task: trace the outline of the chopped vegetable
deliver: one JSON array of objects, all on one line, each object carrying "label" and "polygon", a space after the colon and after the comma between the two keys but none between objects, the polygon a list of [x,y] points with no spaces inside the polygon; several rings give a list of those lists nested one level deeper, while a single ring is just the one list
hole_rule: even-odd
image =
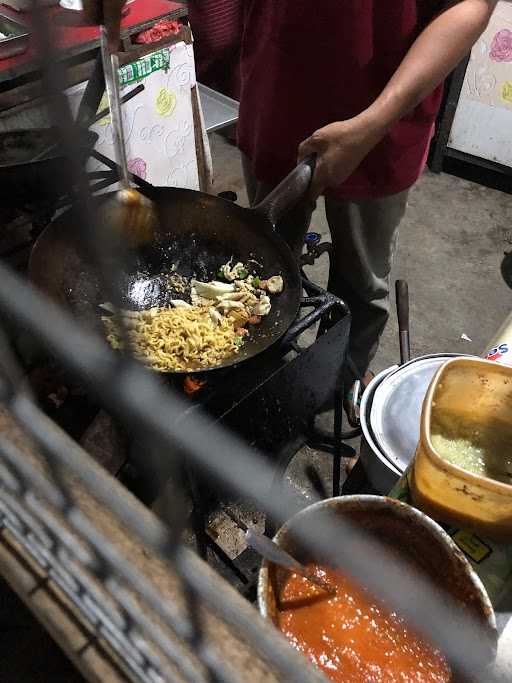
[{"label": "chopped vegetable", "polygon": [[240,301],[232,301],[226,300],[228,301],[221,300],[216,306],[217,309],[225,312],[231,309],[244,309],[244,304]]},{"label": "chopped vegetable", "polygon": [[175,299],[170,301],[171,305],[176,308],[192,308],[191,304],[183,300],[177,299]]},{"label": "chopped vegetable", "polygon": [[252,279],[251,283],[254,288],[260,288],[261,283],[261,279],[257,276],[256,276]]},{"label": "chopped vegetable", "polygon": [[219,301],[242,301],[249,295],[245,292],[241,291],[232,292],[221,295],[215,298]]},{"label": "chopped vegetable", "polygon": [[239,347],[241,346],[243,342],[243,338],[240,336],[236,336],[233,341],[235,345]]},{"label": "chopped vegetable", "polygon": [[228,263],[221,266],[220,271],[223,277],[228,281],[232,282],[236,280],[242,280],[248,277],[248,272],[243,263],[238,262],[232,267],[232,258]]},{"label": "chopped vegetable", "polygon": [[229,292],[234,292],[235,288],[233,284],[224,283],[216,281],[206,283],[195,280],[191,280],[191,285],[197,295],[209,299],[215,299],[216,297]]},{"label": "chopped vegetable", "polygon": [[274,276],[269,278],[267,282],[267,287],[268,291],[272,294],[278,294],[282,292],[284,285],[282,276]]},{"label": "chopped vegetable", "polygon": [[219,324],[222,322],[222,316],[214,307],[210,307],[209,310],[209,314],[211,319],[214,323]]},{"label": "chopped vegetable", "polygon": [[256,291],[248,279],[246,280],[237,280],[234,284],[237,291],[241,291],[247,293],[248,293],[252,296],[256,297],[257,295]]},{"label": "chopped vegetable", "polygon": [[271,309],[271,303],[269,297],[266,295],[262,295],[259,300],[257,304],[252,307],[251,311],[251,315],[264,316],[268,315]]}]

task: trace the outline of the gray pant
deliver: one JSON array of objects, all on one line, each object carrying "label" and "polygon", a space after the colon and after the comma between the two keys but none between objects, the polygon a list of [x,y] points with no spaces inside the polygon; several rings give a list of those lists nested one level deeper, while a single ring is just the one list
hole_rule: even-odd
[{"label": "gray pant", "polygon": [[[326,198],[325,203],[327,219],[334,249],[331,263],[328,290],[345,301],[352,312],[352,325],[349,347],[349,353],[359,373],[363,376],[376,353],[379,340],[389,317],[389,277],[397,243],[399,225],[404,215],[407,203],[408,190],[385,198],[351,201],[345,201]],[[288,213],[280,222],[277,228],[296,254],[300,255],[315,206],[313,202],[302,202]],[[271,189],[260,183],[254,178],[248,160],[243,158],[244,172],[249,200],[252,206],[261,200]]]}]

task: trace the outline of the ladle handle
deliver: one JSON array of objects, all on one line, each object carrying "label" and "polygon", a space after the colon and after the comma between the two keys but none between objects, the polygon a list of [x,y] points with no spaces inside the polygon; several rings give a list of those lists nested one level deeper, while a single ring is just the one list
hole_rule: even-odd
[{"label": "ladle handle", "polygon": [[119,60],[117,54],[112,54],[109,47],[107,30],[104,26],[100,26],[100,34],[101,50],[106,87],[112,121],[112,127],[113,139],[116,161],[120,169],[120,176],[119,180],[123,189],[130,188],[124,131],[122,116],[120,95],[119,90]]},{"label": "ladle handle", "polygon": [[411,356],[410,345],[409,322],[409,300],[408,283],[404,280],[397,280],[395,284],[396,298],[396,303],[398,320],[401,364],[403,365],[409,361]]},{"label": "ladle handle", "polygon": [[247,528],[245,535],[246,544],[268,561],[300,575],[319,588],[331,595],[335,595],[336,591],[336,587],[311,573],[308,569],[297,561],[290,555],[273,541],[269,538],[257,532],[250,528]]},{"label": "ladle handle", "polygon": [[296,560],[269,538],[249,528],[248,528],[245,534],[245,538],[247,545],[268,561],[294,572],[302,574],[304,569]]}]

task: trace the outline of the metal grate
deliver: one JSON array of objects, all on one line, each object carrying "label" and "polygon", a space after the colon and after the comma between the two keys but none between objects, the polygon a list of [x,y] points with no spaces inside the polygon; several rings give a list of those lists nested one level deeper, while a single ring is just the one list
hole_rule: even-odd
[{"label": "metal grate", "polygon": [[[177,680],[234,682],[248,680],[248,675],[229,665],[222,645],[222,627],[269,665],[278,680],[300,682],[325,680],[321,673],[313,669],[247,605],[242,608],[240,600],[180,542],[185,520],[179,490],[168,489],[165,525],[123,495],[119,487],[39,411],[24,385],[22,371],[10,353],[6,338],[0,338],[0,399],[38,446],[42,459],[31,458],[11,439],[0,437],[0,509],[2,529],[24,548],[81,613],[97,636],[108,642],[133,680],[148,683]],[[128,356],[115,356],[105,345],[5,266],[0,264],[0,312],[33,335],[44,349],[58,357],[119,420],[128,425],[147,448],[156,480],[167,480],[186,461],[227,490],[254,503],[277,523],[286,520],[295,506],[285,492],[278,498],[268,498],[275,472],[265,459],[196,411],[185,413],[181,399],[158,383],[153,375]],[[400,591],[394,587],[398,561],[376,542],[337,518],[318,527],[305,523],[299,541],[326,560],[360,579],[374,592],[382,596],[445,651],[462,670],[471,671],[480,646],[480,632],[468,616],[443,596],[423,578],[401,574]],[[80,220],[77,226],[85,253],[100,267],[111,302],[119,301],[116,285],[120,265],[125,257],[98,226],[83,167],[76,161],[73,170]],[[178,600],[164,600],[157,586],[115,542],[115,536],[87,514],[72,485],[77,480],[118,526],[176,579]],[[77,160],[72,119],[63,90],[62,64],[54,55],[49,29],[36,3],[34,12],[48,103],[62,131],[62,142],[71,161]]]}]

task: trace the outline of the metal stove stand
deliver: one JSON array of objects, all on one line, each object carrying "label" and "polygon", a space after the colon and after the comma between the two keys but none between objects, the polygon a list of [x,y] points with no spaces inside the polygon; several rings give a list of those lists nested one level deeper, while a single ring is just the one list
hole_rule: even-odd
[{"label": "metal stove stand", "polygon": [[[355,457],[355,450],[344,442],[357,432],[343,432],[343,417],[344,375],[350,326],[350,314],[344,302],[304,277],[303,284],[306,294],[301,303],[301,310],[312,309],[309,313],[298,318],[280,344],[243,366],[222,371],[195,399],[187,412],[190,416],[199,408],[204,409],[219,424],[235,433],[270,461],[275,472],[269,496],[274,498],[280,495],[284,475],[294,456],[305,445],[326,452],[332,459],[332,491],[326,495],[340,495],[340,479],[342,459]],[[198,552],[205,559],[210,559],[221,573],[228,578],[247,597],[254,597],[255,580],[261,560],[249,548],[233,561],[207,530],[210,513],[223,499],[223,492],[189,466],[185,474],[193,505],[191,517]],[[332,433],[322,432],[315,428],[315,418],[319,412],[334,406]],[[300,336],[319,324],[317,339],[308,347],[300,347]],[[272,534],[276,525],[268,516],[265,520],[265,533]]]}]

